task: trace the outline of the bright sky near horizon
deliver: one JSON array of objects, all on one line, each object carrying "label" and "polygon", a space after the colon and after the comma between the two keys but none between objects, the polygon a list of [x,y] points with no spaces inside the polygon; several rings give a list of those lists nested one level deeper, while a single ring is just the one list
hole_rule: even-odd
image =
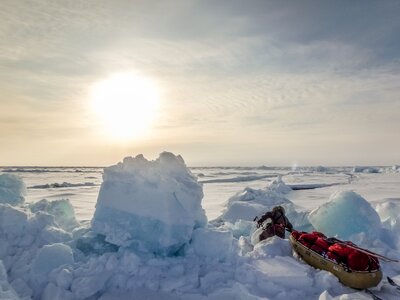
[{"label": "bright sky near horizon", "polygon": [[[162,150],[181,154],[189,166],[212,165],[400,165],[400,1],[241,1],[181,0],[177,1],[91,0],[86,1],[4,0],[0,13],[0,165],[111,165],[126,157],[142,153],[149,159],[155,159]],[[129,75],[137,78],[127,82]],[[108,96],[96,98],[95,93]]]}]

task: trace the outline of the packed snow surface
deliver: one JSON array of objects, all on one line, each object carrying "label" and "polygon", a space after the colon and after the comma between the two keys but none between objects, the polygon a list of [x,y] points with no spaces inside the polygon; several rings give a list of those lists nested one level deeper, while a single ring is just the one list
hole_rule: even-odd
[{"label": "packed snow surface", "polygon": [[[189,300],[222,299],[315,299],[323,300],[368,299],[368,294],[344,286],[330,273],[312,268],[293,255],[288,239],[273,237],[252,246],[250,242],[251,233],[256,229],[253,219],[278,205],[285,207],[289,219],[297,230],[321,230],[327,235],[350,240],[363,247],[395,259],[400,259],[400,213],[400,198],[397,187],[399,176],[398,168],[377,169],[379,173],[336,168],[283,169],[265,167],[255,168],[206,168],[189,170],[180,156],[165,152],[157,160],[149,161],[142,156],[130,157],[104,170],[102,183],[98,169],[69,168],[64,174],[62,169],[41,168],[38,173],[33,169],[6,169],[6,173],[0,176],[0,299],[86,300],[141,299]],[[101,183],[94,215],[90,221],[74,215],[77,209],[82,217],[87,200]],[[399,293],[384,280],[373,291],[384,299],[398,299]],[[400,283],[400,265],[381,261],[383,273]],[[72,182],[71,186],[46,188],[48,199],[41,198],[45,190],[31,188],[25,195],[25,182],[30,186],[44,185],[49,182]],[[385,181],[378,193],[371,184],[378,180]],[[90,177],[97,186],[78,185]],[[217,200],[211,203],[203,201],[203,189],[209,199]],[[204,205],[208,207],[207,214],[216,216],[207,221]],[[293,186],[312,187],[313,189],[292,189]],[[209,182],[201,184],[196,177]],[[242,181],[246,177],[255,181]],[[23,201],[25,197],[34,201]]]}]

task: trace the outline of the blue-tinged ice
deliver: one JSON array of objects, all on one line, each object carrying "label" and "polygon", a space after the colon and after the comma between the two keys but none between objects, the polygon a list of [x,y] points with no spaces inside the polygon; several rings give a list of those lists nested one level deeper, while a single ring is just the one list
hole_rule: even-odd
[{"label": "blue-tinged ice", "polygon": [[171,153],[163,152],[156,161],[148,161],[141,155],[125,158],[123,162],[105,169],[94,216],[92,220],[92,228],[96,233],[105,235],[108,242],[121,246],[128,246],[143,251],[163,255],[174,255],[190,241],[194,229],[204,227],[207,222],[205,212],[201,205],[203,195],[202,186],[198,183],[196,178],[186,166],[181,156],[176,156]]},{"label": "blue-tinged ice", "polygon": [[13,205],[18,205],[23,204],[25,200],[24,196],[26,195],[26,187],[24,182],[18,176],[11,174],[0,174],[0,203],[3,203]]},{"label": "blue-tinged ice", "polygon": [[113,244],[109,243],[105,241],[105,236],[101,234],[96,234],[92,231],[88,231],[88,232],[79,237],[76,242],[76,248],[86,255],[93,254],[101,255],[107,252],[118,252],[119,247]]},{"label": "blue-tinged ice", "polygon": [[352,235],[365,232],[368,236],[377,237],[381,229],[381,224],[380,217],[371,205],[371,204],[358,194],[352,191],[340,191],[342,192],[337,192],[332,195],[329,202],[325,203],[310,213],[309,220],[316,230],[323,232],[326,236],[337,236],[344,239],[349,239]]},{"label": "blue-tinged ice", "polygon": [[74,209],[69,200],[65,199],[49,201],[45,199],[39,201],[29,205],[30,208],[33,213],[41,212],[45,212],[53,216],[55,221],[58,226],[65,230],[70,231],[78,225],[75,215]]}]

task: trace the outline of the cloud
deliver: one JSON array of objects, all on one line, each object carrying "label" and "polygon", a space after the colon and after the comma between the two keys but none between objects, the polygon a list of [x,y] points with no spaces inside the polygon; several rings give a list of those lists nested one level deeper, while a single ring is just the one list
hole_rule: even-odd
[{"label": "cloud", "polygon": [[[27,139],[27,144],[35,138],[57,139],[61,136],[74,140],[76,145],[89,138],[92,126],[86,107],[88,86],[114,72],[133,70],[155,79],[163,89],[162,113],[154,129],[164,142],[163,148],[173,144],[171,137],[175,138],[177,144],[189,143],[210,149],[215,145],[220,145],[218,149],[234,146],[239,150],[238,141],[244,140],[254,148],[261,149],[268,145],[263,137],[288,147],[288,140],[304,140],[313,150],[320,140],[327,145],[326,134],[338,141],[345,131],[349,140],[358,136],[368,137],[391,128],[398,129],[400,66],[399,54],[400,44],[396,35],[400,30],[399,3],[366,1],[361,5],[357,2],[340,1],[335,3],[315,1],[288,2],[276,1],[149,1],[73,1],[60,3],[39,1],[5,1],[0,12],[0,78],[1,97],[0,128],[5,139]],[[393,139],[396,134],[388,132],[386,139]],[[257,149],[258,157],[262,160],[262,151]],[[181,149],[189,149],[191,145],[181,146]],[[154,141],[155,147],[162,147]]]}]

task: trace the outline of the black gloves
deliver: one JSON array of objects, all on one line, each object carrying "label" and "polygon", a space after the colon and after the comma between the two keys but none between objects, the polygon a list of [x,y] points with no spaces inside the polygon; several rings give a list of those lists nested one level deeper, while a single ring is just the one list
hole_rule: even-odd
[{"label": "black gloves", "polygon": [[261,219],[257,221],[257,228],[260,228],[262,226],[263,222]]}]

